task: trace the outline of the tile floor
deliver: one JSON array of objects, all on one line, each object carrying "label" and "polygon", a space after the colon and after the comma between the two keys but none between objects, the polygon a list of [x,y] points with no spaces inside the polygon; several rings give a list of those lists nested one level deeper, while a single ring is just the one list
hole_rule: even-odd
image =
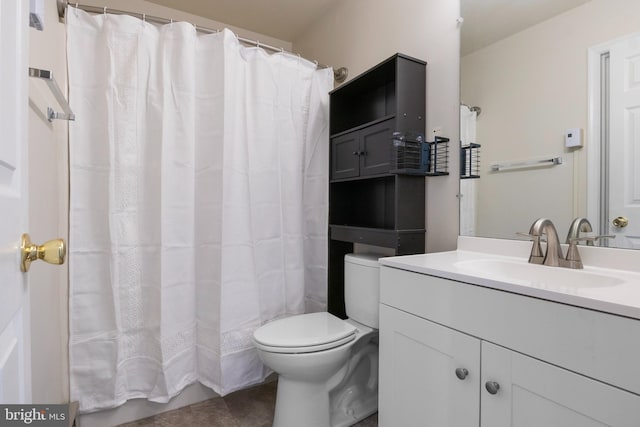
[{"label": "tile floor", "polygon": [[[126,424],[123,424],[119,427],[170,427],[179,426],[202,427],[268,427],[272,425],[277,385],[276,380],[261,385],[232,393],[224,397],[218,397],[199,403]],[[377,427],[377,413],[356,424],[359,427]]]}]

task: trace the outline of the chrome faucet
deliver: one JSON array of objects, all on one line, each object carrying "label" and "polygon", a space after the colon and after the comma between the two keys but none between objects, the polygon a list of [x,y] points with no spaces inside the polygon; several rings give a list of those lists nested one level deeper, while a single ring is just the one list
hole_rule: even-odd
[{"label": "chrome faucet", "polygon": [[[612,238],[616,236],[579,236],[579,232],[588,232],[592,231],[590,222],[585,218],[575,218],[571,224],[569,233],[567,239],[568,247],[566,259],[563,255],[556,229],[551,220],[544,218],[540,218],[533,223],[528,234],[522,233],[517,233],[527,237],[533,241],[533,245],[529,259],[529,263],[540,264],[550,266],[563,267],[582,270],[583,266],[577,246],[578,241],[585,241],[592,246],[594,241],[603,238]],[[540,245],[540,241],[543,234],[547,235],[547,243],[546,252],[544,256]]]},{"label": "chrome faucet", "polygon": [[[528,234],[533,238],[534,242],[529,262],[551,266],[560,266],[563,260],[564,262],[562,251],[556,229],[551,220],[544,218],[540,218],[533,223]],[[547,243],[546,254],[542,258],[542,252],[539,245],[542,234],[547,235]]]},{"label": "chrome faucet", "polygon": [[[591,232],[593,231],[592,227],[590,223],[586,218],[582,217],[576,217],[572,222],[569,228],[569,231],[565,243],[571,244],[572,239],[577,239],[581,237],[579,233]],[[585,245],[592,246],[594,245],[593,240],[587,240]]]}]

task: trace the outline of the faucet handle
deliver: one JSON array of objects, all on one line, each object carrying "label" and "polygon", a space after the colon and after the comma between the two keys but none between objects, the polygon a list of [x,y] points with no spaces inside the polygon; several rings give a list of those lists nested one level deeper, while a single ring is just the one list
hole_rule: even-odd
[{"label": "faucet handle", "polygon": [[530,233],[522,232],[516,232],[515,234],[522,237],[525,237],[532,241],[537,242],[535,241],[542,242],[546,242],[545,236],[543,235],[535,235]]},{"label": "faucet handle", "polygon": [[535,246],[536,243],[537,244],[539,245],[539,243],[541,240],[541,235],[536,235],[524,232],[516,232],[515,234],[519,236],[525,237],[529,240],[533,241]]},{"label": "faucet handle", "polygon": [[515,234],[519,236],[525,237],[532,241],[539,241],[541,236],[542,235],[535,235],[530,233],[522,232],[516,232]]},{"label": "faucet handle", "polygon": [[531,253],[529,258],[529,262],[532,263],[541,264],[544,257],[540,244],[541,236],[523,232],[516,232],[516,235],[526,237],[533,242]]},{"label": "faucet handle", "polygon": [[583,264],[578,250],[577,243],[580,241],[585,241],[592,244],[596,241],[600,239],[607,238],[615,238],[615,235],[601,235],[597,236],[593,236],[575,237],[569,239],[569,247],[567,251],[566,260],[566,266],[570,268],[581,269],[583,268]]},{"label": "faucet handle", "polygon": [[598,240],[606,238],[614,238],[617,236],[613,235],[598,235],[596,236],[592,236],[574,237],[570,238],[568,243],[571,245],[577,245],[578,242],[583,241],[587,242],[587,244],[592,243]]}]

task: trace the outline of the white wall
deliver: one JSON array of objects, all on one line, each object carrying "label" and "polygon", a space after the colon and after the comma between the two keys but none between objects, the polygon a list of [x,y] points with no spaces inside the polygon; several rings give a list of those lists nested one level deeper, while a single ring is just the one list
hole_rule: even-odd
[{"label": "white wall", "polygon": [[427,131],[436,127],[442,127],[441,135],[451,138],[451,161],[449,166],[450,176],[427,178],[426,240],[427,252],[455,249],[458,232],[458,189],[459,91],[459,30],[456,22],[460,9],[458,0],[351,0],[336,2],[334,6],[305,33],[294,41],[294,50],[305,57],[335,67],[348,67],[350,79],[398,52],[427,61]]},{"label": "white wall", "polygon": [[[537,217],[548,217],[553,220],[563,238],[573,217],[586,215],[586,148],[571,151],[564,148],[564,132],[569,128],[579,127],[585,130],[585,143],[589,144],[587,108],[587,51],[589,47],[621,36],[640,31],[640,3],[636,0],[594,0],[574,9],[462,58],[461,63],[461,101],[467,104],[481,106],[482,112],[477,123],[478,143],[482,144],[481,155],[482,162],[481,179],[477,181],[478,189],[477,236],[513,238],[516,231],[528,231],[530,225]],[[489,163],[561,155],[566,162],[563,166],[525,171],[494,173],[489,172]]]},{"label": "white wall", "polygon": [[[48,240],[61,237],[67,241],[67,216],[68,184],[66,179],[67,159],[67,122],[59,120],[49,123],[46,118],[47,105],[61,112],[45,82],[30,78],[29,85],[28,145],[29,173],[29,230],[23,230],[29,233],[34,243],[41,244]],[[69,394],[68,375],[68,354],[67,265],[57,266],[36,262],[31,267],[29,274],[30,279],[32,379],[32,389],[33,401],[37,403],[62,403],[68,401]],[[65,27],[58,23],[55,0],[48,0],[44,2],[45,12],[44,32],[29,29],[29,67],[51,70],[62,91],[66,93]]]}]

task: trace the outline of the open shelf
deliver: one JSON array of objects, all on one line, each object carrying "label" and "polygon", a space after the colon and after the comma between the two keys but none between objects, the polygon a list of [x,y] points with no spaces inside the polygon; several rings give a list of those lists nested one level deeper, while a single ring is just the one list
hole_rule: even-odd
[{"label": "open shelf", "polygon": [[389,229],[395,229],[395,181],[391,175],[387,177],[337,183],[330,186],[329,220],[330,224]]},{"label": "open shelf", "polygon": [[334,182],[330,183],[329,216],[329,223],[335,225],[375,228],[392,230],[415,229],[424,229],[425,212],[424,177],[405,175],[387,175],[387,176],[356,180]]},{"label": "open shelf", "polygon": [[420,124],[424,129],[424,97],[426,81],[424,73],[426,62],[401,54],[397,54],[353,79],[331,92],[330,131],[331,136],[388,118],[395,116],[404,120],[398,120],[400,127],[393,130],[402,130],[417,129]]}]

